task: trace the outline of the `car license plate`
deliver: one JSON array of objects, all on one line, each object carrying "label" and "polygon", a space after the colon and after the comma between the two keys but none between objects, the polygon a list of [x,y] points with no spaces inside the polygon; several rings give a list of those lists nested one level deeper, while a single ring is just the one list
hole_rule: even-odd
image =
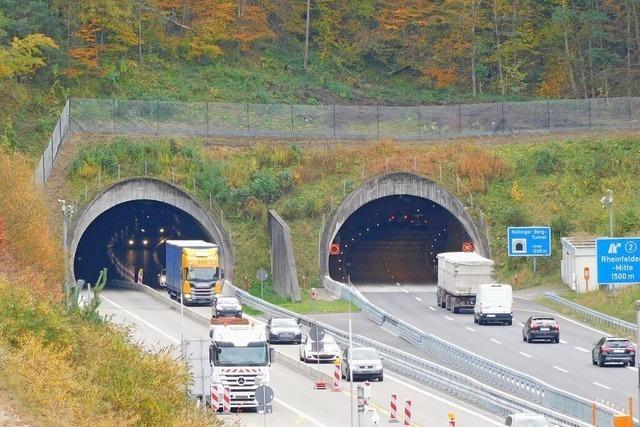
[{"label": "car license plate", "polygon": [[626,351],[623,349],[614,349],[613,352],[616,353],[623,353]]},{"label": "car license plate", "polygon": [[548,331],[551,329],[549,328],[540,328],[541,331]]},{"label": "car license plate", "polygon": [[488,314],[487,317],[489,317],[494,318],[495,316],[495,314]]}]

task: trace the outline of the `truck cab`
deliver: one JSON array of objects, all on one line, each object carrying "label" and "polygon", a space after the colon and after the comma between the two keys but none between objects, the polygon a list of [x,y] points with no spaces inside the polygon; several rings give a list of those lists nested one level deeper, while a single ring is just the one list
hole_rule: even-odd
[{"label": "truck cab", "polygon": [[270,375],[269,368],[274,358],[274,351],[267,342],[264,329],[251,324],[226,324],[222,325],[211,325],[209,334],[211,339],[209,350],[209,358],[211,369],[211,394],[216,393],[221,396],[225,387],[230,388],[231,409],[244,409],[257,408],[258,404],[255,398],[256,389],[262,385],[268,385],[270,381]]},{"label": "truck cab", "polygon": [[213,298],[216,291],[220,291],[222,280],[222,273],[219,246],[212,243],[196,240],[167,240],[165,244],[166,250],[166,288],[171,298],[182,301],[186,304],[211,304]]}]

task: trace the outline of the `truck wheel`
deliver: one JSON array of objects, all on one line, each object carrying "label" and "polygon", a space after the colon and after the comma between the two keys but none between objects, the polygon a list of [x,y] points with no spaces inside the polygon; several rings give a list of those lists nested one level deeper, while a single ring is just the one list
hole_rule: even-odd
[{"label": "truck wheel", "polygon": [[474,323],[478,324],[476,323],[478,323],[478,319],[475,315],[474,313]]},{"label": "truck wheel", "polygon": [[454,306],[452,307],[452,311],[453,313],[457,313],[459,312],[459,308]]},{"label": "truck wheel", "polygon": [[505,323],[510,326],[512,325],[512,320],[509,320]]},{"label": "truck wheel", "polygon": [[451,298],[448,294],[447,296],[446,294],[445,307],[449,312],[451,310],[452,300],[451,302]]}]

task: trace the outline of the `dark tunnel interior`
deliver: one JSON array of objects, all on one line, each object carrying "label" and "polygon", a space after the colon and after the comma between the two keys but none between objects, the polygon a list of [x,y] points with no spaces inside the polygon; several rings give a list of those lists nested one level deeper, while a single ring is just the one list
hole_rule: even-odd
[{"label": "dark tunnel interior", "polygon": [[463,243],[471,240],[458,219],[445,208],[427,199],[406,195],[395,195],[377,199],[366,204],[357,210],[347,219],[332,242],[339,244],[339,253],[329,256],[329,274],[335,280],[346,282],[349,275],[353,284],[433,284],[437,278],[437,253],[451,251],[460,251]]},{"label": "dark tunnel interior", "polygon": [[135,280],[142,268],[142,278],[144,283],[155,287],[159,286],[159,274],[165,263],[164,241],[168,239],[200,239],[216,243],[200,223],[187,213],[169,204],[147,200],[137,200],[120,204],[104,212],[93,221],[81,237],[74,257],[74,271],[76,279],[83,279],[91,283],[95,283],[102,268],[107,267],[109,279]]}]

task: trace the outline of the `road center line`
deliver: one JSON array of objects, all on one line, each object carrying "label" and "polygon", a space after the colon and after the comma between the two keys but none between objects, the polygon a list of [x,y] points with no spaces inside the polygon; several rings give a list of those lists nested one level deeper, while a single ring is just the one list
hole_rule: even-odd
[{"label": "road center line", "polygon": [[453,321],[454,319],[448,316],[444,316],[444,318],[450,321]]},{"label": "road center line", "polygon": [[522,327],[524,327],[524,323],[520,322],[517,324]]},{"label": "road center line", "polygon": [[475,329],[472,328],[467,326],[467,327],[464,328],[472,332],[475,332]]},{"label": "road center line", "polygon": [[307,415],[295,408],[288,404],[284,401],[278,398],[275,398],[274,401],[280,405],[300,416],[307,420],[313,424],[319,427],[326,427],[326,425]]},{"label": "road center line", "polygon": [[577,350],[585,353],[589,353],[590,351],[584,348],[577,346],[572,347]]},{"label": "road center line", "polygon": [[601,387],[607,390],[611,390],[611,387],[601,384],[597,382],[593,382],[594,385]]},{"label": "road center line", "polygon": [[627,366],[627,369],[629,369],[633,371],[638,372],[638,368],[629,366]]},{"label": "road center line", "polygon": [[562,339],[558,340],[560,341],[560,343],[564,344],[568,344],[568,342]]},{"label": "road center line", "polygon": [[534,357],[524,352],[520,351],[519,354],[524,355],[522,356],[529,358],[530,358]]},{"label": "road center line", "polygon": [[501,342],[493,338],[492,338],[489,340],[497,344],[501,344]]},{"label": "road center line", "polygon": [[409,294],[410,293],[407,289],[403,289],[403,292]]},{"label": "road center line", "polygon": [[398,282],[396,282],[396,285],[399,287],[402,285]]},{"label": "road center line", "polygon": [[109,303],[118,309],[136,319],[168,339],[172,342],[176,344],[180,344],[180,341],[170,335],[169,335],[154,325],[148,322],[130,311],[125,309],[121,306],[103,295],[100,295],[101,298]]},{"label": "road center line", "polygon": [[418,302],[422,302],[421,298],[420,298],[416,296],[415,298]]},{"label": "road center line", "polygon": [[436,311],[436,309],[432,306],[428,306],[428,308],[432,311]]},{"label": "road center line", "polygon": [[564,369],[554,365],[553,368],[564,373],[568,373],[570,372]]}]

